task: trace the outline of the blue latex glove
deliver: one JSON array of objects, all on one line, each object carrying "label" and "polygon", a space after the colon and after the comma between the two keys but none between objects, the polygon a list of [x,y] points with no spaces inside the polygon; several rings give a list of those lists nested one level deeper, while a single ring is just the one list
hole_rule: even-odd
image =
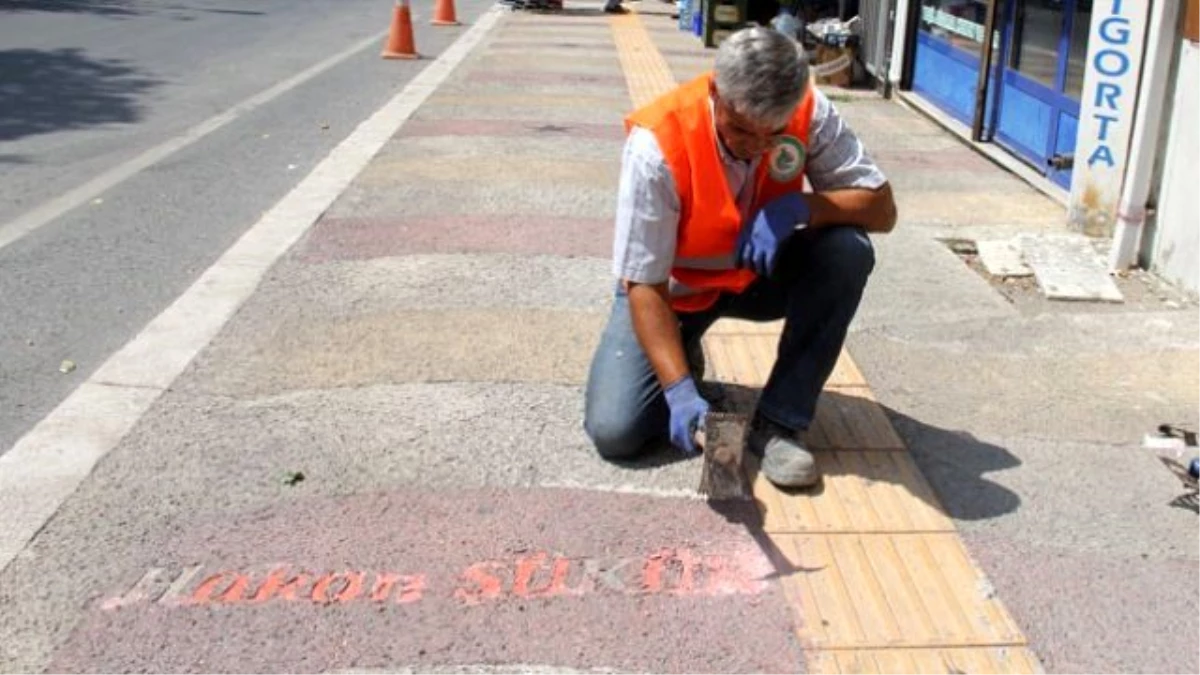
[{"label": "blue latex glove", "polygon": [[788,193],[765,204],[752,221],[744,225],[738,239],[735,261],[738,268],[750,268],[760,275],[769,275],[774,268],[777,255],[781,246],[795,231],[797,224],[807,224],[811,216],[807,201],[798,193]]},{"label": "blue latex glove", "polygon": [[670,440],[675,446],[689,454],[697,454],[700,450],[696,447],[693,437],[695,432],[704,422],[710,406],[699,394],[692,376],[688,375],[667,387],[664,392],[670,413],[669,428]]}]

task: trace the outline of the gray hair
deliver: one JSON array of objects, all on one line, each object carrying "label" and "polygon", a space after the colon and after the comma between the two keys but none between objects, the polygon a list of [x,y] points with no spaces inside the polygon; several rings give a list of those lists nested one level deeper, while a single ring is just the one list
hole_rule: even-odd
[{"label": "gray hair", "polygon": [[798,42],[782,33],[767,27],[750,27],[738,31],[722,42],[715,60],[715,78],[717,93],[738,113],[763,124],[782,125],[788,121],[805,92],[809,82],[809,69],[806,54]]}]

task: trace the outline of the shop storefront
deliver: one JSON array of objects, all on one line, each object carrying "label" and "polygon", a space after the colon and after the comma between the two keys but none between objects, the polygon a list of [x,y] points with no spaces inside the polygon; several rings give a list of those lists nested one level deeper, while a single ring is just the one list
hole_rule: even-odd
[{"label": "shop storefront", "polygon": [[[982,139],[999,143],[1065,189],[1069,186],[1079,120],[1092,6],[1092,0],[995,0],[995,8],[989,0],[921,0],[917,19],[916,42],[913,54],[912,89],[948,114],[969,126],[981,122]],[[992,27],[990,55],[984,52],[989,19]],[[986,78],[979,76],[989,58],[992,63]]]},{"label": "shop storefront", "polygon": [[1200,222],[1194,207],[1194,187],[1200,167],[1197,134],[1199,109],[1195,84],[1200,65],[1200,0],[877,0],[886,3],[895,20],[886,59],[884,91],[900,88],[902,97],[1019,174],[1066,207],[1065,224],[1072,230],[1097,237],[1112,237],[1108,265],[1115,271],[1137,264],[1154,270],[1193,293],[1200,289]]}]

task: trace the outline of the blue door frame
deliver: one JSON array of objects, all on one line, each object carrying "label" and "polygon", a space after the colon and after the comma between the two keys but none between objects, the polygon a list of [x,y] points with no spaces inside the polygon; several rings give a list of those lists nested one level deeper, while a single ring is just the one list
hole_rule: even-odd
[{"label": "blue door frame", "polygon": [[[984,116],[984,137],[998,143],[1030,163],[1051,180],[1064,187],[1069,186],[1071,170],[1057,168],[1049,163],[1054,155],[1073,155],[1081,103],[1064,94],[1068,72],[1071,33],[1079,0],[1061,0],[1063,19],[1058,38],[1058,54],[1053,87],[1033,79],[1010,67],[1010,57],[1015,47],[1018,4],[1027,0],[994,0],[1001,4],[997,17],[997,45],[988,79],[987,111]],[[979,54],[961,49],[936,36],[917,29],[916,60],[912,83],[912,88],[962,123],[971,125],[975,112],[975,99],[980,63]]]},{"label": "blue door frame", "polygon": [[923,73],[914,78],[913,89],[935,103],[953,117],[969,126],[972,122],[975,93],[974,88],[980,63],[979,56],[954,47],[937,38],[918,31],[917,35],[919,51],[917,67],[938,71],[938,77],[922,77]]},{"label": "blue door frame", "polygon": [[[999,86],[990,86],[992,103],[987,125],[996,141],[1028,160],[1060,186],[1069,187],[1072,170],[1055,168],[1049,161],[1056,155],[1073,155],[1081,103],[1062,93],[1065,89],[1070,55],[1070,42],[1078,0],[1063,0],[1064,17],[1059,33],[1057,64],[1053,89],[1010,68],[1010,57],[1013,51],[1018,5],[1026,0],[1006,0],[1001,28],[1000,52],[996,61],[1001,74],[998,82],[994,77],[991,81]],[[1019,130],[1030,132],[1022,134]]]}]

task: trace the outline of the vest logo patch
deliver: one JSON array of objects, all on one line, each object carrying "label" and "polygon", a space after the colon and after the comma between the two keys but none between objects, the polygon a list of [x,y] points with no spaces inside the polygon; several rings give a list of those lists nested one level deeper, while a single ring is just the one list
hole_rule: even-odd
[{"label": "vest logo patch", "polygon": [[778,139],[769,156],[769,172],[772,179],[777,182],[788,182],[796,178],[801,172],[805,164],[806,150],[800,140],[793,136],[784,136]]}]

